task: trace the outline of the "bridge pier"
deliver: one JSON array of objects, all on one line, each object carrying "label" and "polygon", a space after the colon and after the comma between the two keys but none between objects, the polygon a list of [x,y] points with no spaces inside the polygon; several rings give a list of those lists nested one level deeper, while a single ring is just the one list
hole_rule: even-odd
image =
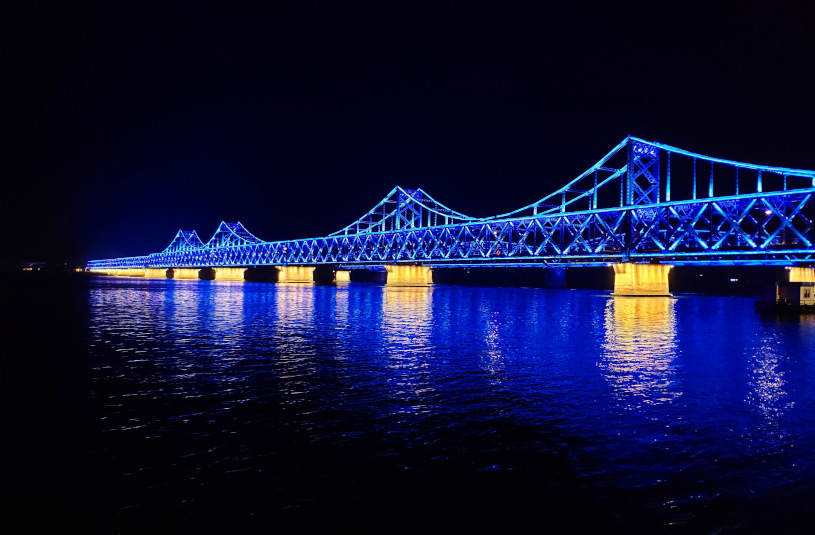
[{"label": "bridge pier", "polygon": [[613,266],[615,274],[613,295],[618,296],[670,296],[668,275],[673,266],[662,264],[648,264],[620,263]]},{"label": "bridge pier", "polygon": [[351,282],[351,270],[337,270],[335,273],[335,282]]},{"label": "bridge pier", "polygon": [[394,265],[386,265],[385,267],[387,274],[386,284],[396,286],[426,286],[432,283],[432,277],[430,268],[426,266]]},{"label": "bridge pier", "polygon": [[215,268],[211,267],[204,267],[198,271],[198,279],[210,281],[215,280],[216,276],[216,272]]},{"label": "bridge pier", "polygon": [[791,267],[789,270],[789,282],[815,282],[815,268],[807,267]]},{"label": "bridge pier", "polygon": [[244,281],[246,268],[240,267],[216,267],[214,270],[214,280]]},{"label": "bridge pier", "polygon": [[293,266],[278,266],[278,282],[314,283],[314,275],[315,267],[295,265]]},{"label": "bridge pier", "polygon": [[168,272],[170,270],[163,268],[146,268],[145,271],[144,277],[149,278],[159,278],[163,279],[170,278]]},{"label": "bridge pier", "polygon": [[560,267],[546,267],[544,270],[544,288],[566,288],[566,268]]},{"label": "bridge pier", "polygon": [[327,264],[323,264],[313,267],[313,283],[321,285],[334,285],[336,277],[336,266]]},{"label": "bridge pier", "polygon": [[168,270],[168,278],[179,279],[199,279],[199,269],[191,268],[173,268],[170,270]]},{"label": "bridge pier", "polygon": [[112,270],[115,276],[134,277],[144,277],[145,270],[136,268],[124,268],[120,269],[116,269]]}]

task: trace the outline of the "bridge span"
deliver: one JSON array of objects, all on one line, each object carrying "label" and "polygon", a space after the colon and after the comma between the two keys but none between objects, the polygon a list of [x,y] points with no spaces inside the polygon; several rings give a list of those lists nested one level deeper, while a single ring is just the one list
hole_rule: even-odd
[{"label": "bridge span", "polygon": [[394,188],[380,203],[349,225],[324,237],[268,242],[253,235],[239,223],[222,222],[210,240],[204,243],[195,231],[180,230],[166,249],[149,255],[88,261],[89,272],[132,276],[245,280],[251,273],[270,274],[273,281],[312,282],[318,274],[342,281],[351,270],[368,269],[390,284],[429,284],[432,271],[449,267],[541,267],[556,275],[566,267],[611,265],[615,272],[615,293],[623,295],[668,295],[668,271],[675,265],[780,265],[789,267],[791,282],[815,282],[815,249],[812,224],[815,171],[752,164],[701,155],[680,148],[629,136],[583,173],[550,195],[517,210],[489,217],[470,217],[443,205],[421,189]]}]

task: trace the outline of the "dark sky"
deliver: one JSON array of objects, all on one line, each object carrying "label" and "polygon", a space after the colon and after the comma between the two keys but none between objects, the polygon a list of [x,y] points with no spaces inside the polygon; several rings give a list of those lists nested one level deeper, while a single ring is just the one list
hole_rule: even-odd
[{"label": "dark sky", "polygon": [[633,3],[534,2],[306,1],[116,1],[104,2],[10,0],[1,7],[3,76],[0,210],[6,230],[0,260],[71,261],[145,254],[165,248],[179,228],[196,230],[206,242],[221,220],[240,221],[260,238],[268,240],[323,236],[346,225],[368,210],[396,185],[423,189],[452,208],[474,216],[494,215],[533,202],[578,175],[629,134],[716,156],[764,164],[815,169],[815,3],[759,1],[674,2],[675,8]]}]

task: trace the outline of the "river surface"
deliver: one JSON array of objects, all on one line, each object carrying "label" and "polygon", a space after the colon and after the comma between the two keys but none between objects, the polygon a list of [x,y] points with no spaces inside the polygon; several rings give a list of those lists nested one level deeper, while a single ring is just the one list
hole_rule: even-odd
[{"label": "river surface", "polygon": [[530,526],[542,533],[812,533],[815,478],[815,316],[763,316],[755,312],[752,298],[687,295],[670,298],[615,298],[602,291],[444,286],[421,288],[354,283],[329,286],[202,281],[67,277],[44,280],[16,278],[3,284],[3,466],[5,523],[8,533],[186,533],[208,528],[235,533],[270,533],[296,527],[380,533],[426,530],[432,526],[517,532]]}]

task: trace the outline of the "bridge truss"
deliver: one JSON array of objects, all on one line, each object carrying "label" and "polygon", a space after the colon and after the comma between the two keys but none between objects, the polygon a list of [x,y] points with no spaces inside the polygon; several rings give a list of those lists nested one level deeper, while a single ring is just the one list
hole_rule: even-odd
[{"label": "bridge truss", "polygon": [[239,223],[221,223],[212,239],[204,244],[194,231],[180,231],[166,250],[146,256],[90,261],[88,269],[293,265],[347,265],[420,264],[434,267],[457,266],[600,265],[615,262],[659,262],[675,264],[804,265],[815,263],[811,202],[815,189],[815,171],[756,165],[705,156],[660,143],[627,137],[593,166],[550,196],[512,212],[485,218],[470,217],[450,209],[421,190],[394,188],[382,201],[358,220],[326,237],[267,242],[252,235]]}]

